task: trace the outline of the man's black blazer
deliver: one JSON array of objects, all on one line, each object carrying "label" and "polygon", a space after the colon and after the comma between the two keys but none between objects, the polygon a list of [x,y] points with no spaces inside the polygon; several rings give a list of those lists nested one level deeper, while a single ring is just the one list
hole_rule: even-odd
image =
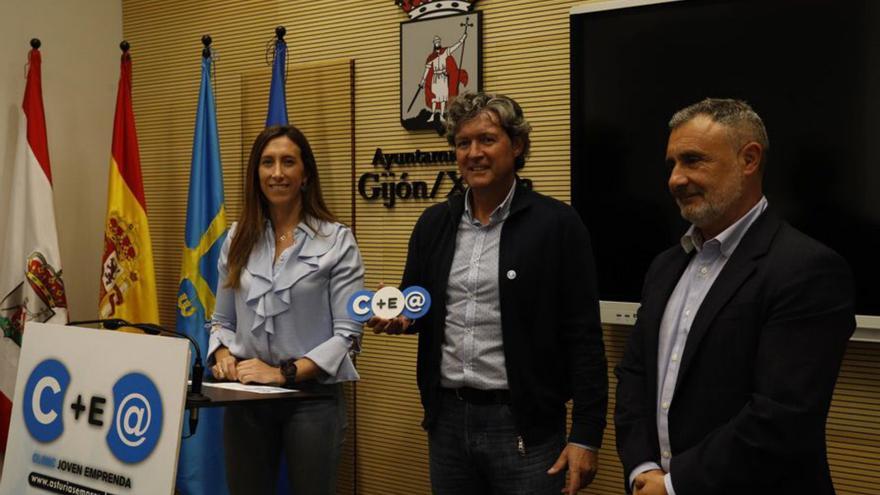
[{"label": "man's black blazer", "polygon": [[[826,457],[825,424],[832,394],[846,345],[855,328],[853,280],[848,266],[839,255],[785,223],[769,208],[751,226],[712,286],[695,317],[685,347],[669,415],[669,429],[672,452],[670,471],[676,495],[741,494],[834,494]],[[616,373],[618,380],[615,417],[618,450],[626,476],[642,462],[661,462],[656,422],[658,346],[659,327],[668,300],[691,257],[678,245],[658,255],[646,275],[638,318]]]}]

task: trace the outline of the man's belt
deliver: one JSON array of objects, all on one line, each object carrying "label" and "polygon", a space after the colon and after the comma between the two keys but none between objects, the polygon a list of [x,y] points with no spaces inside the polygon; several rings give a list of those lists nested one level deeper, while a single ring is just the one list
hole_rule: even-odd
[{"label": "man's belt", "polygon": [[469,403],[479,405],[502,404],[508,404],[511,402],[509,390],[501,389],[487,390],[483,390],[467,387],[459,388],[443,388],[443,393],[453,396],[457,399]]}]

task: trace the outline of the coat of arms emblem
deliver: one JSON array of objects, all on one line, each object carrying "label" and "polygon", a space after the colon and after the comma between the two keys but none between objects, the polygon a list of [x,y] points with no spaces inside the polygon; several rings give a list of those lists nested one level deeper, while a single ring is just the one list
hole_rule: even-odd
[{"label": "coat of arms emblem", "polygon": [[475,1],[419,0],[396,0],[397,4],[409,15],[410,20],[402,23],[400,29],[400,94],[401,124],[408,130],[434,129],[442,134],[447,103],[458,94],[467,90],[476,91],[481,90],[481,12],[472,10]]}]

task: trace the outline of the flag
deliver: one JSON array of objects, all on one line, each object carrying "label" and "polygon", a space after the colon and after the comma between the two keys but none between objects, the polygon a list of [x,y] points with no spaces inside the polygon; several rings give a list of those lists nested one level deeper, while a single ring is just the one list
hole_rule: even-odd
[{"label": "flag", "polygon": [[0,315],[0,447],[0,455],[5,451],[23,329],[26,321],[50,322],[63,324],[67,322],[67,305],[63,282],[54,211],[52,181],[41,87],[41,54],[36,47],[29,52],[29,65],[23,102],[19,116],[19,126],[15,158],[11,164],[0,172],[0,205],[4,213],[0,216]]},{"label": "flag", "polygon": [[[203,352],[208,349],[208,332],[205,326],[214,310],[216,289],[218,282],[218,258],[227,233],[221,163],[215,106],[210,77],[212,60],[210,56],[204,56],[202,63],[202,71],[194,135],[182,267],[177,303],[177,330],[194,338]],[[227,494],[223,447],[223,408],[203,408],[200,414],[199,426],[195,435],[182,441],[178,466],[177,487],[182,494]],[[188,415],[183,421],[188,425]]]},{"label": "flag", "polygon": [[[288,125],[288,117],[286,99],[286,67],[287,45],[283,38],[286,30],[280,25],[276,30],[275,48],[273,62],[272,78],[270,87],[269,104],[266,123],[267,127],[275,125]],[[286,464],[281,460],[277,490],[278,495],[289,493],[287,472],[285,468]]]},{"label": "flag", "polygon": [[126,49],[122,56],[114,123],[109,176],[107,216],[106,216],[99,303],[100,318],[119,318],[138,323],[159,323],[152,250],[141,174],[140,163],[131,96],[131,57]]},{"label": "flag", "polygon": [[287,46],[285,40],[278,38],[275,42],[275,49],[269,99],[269,105],[266,124],[267,127],[274,125],[288,125],[288,119],[285,87],[286,79],[286,58]]}]

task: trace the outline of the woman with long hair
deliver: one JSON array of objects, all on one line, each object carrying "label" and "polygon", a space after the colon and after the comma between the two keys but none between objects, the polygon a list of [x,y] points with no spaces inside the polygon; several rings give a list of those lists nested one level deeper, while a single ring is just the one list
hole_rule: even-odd
[{"label": "woman with long hair", "polygon": [[247,167],[244,206],[238,221],[233,225],[222,247],[219,263],[219,280],[208,355],[214,379],[253,384],[265,384],[326,392],[332,398],[325,400],[271,402],[227,409],[224,421],[224,440],[228,485],[233,494],[274,493],[281,452],[285,452],[286,466],[292,494],[335,494],[336,473],[346,424],[345,404],[340,383],[359,379],[350,355],[359,351],[363,326],[350,318],[345,305],[353,293],[363,288],[363,264],[352,231],[337,221],[323,200],[315,157],[305,136],[293,126],[275,126],[265,129],[254,141]]}]

